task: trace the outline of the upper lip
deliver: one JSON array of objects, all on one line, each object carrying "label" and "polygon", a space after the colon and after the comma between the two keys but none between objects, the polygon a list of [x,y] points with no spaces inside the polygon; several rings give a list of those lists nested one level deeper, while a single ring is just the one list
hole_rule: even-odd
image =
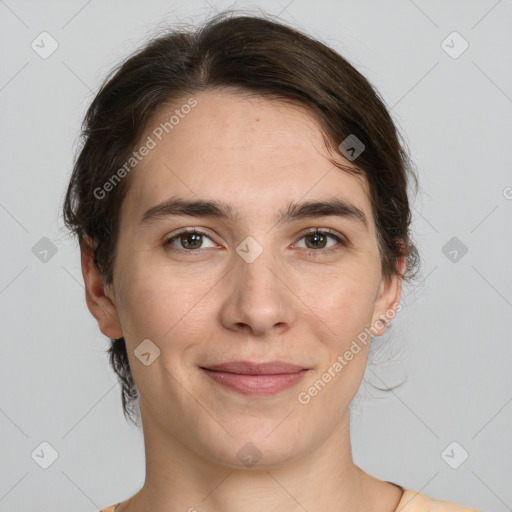
[{"label": "upper lip", "polygon": [[233,361],[214,365],[204,366],[203,368],[208,370],[231,373],[237,374],[256,375],[262,375],[285,374],[297,373],[306,369],[305,368],[281,361],[262,362],[238,361]]}]

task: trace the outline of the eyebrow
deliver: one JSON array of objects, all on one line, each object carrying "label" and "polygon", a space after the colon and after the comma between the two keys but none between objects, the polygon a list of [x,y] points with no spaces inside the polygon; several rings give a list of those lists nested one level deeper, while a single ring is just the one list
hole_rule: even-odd
[{"label": "eyebrow", "polygon": [[[140,222],[141,225],[149,225],[170,216],[186,216],[216,218],[222,220],[235,221],[238,213],[228,204],[214,200],[189,200],[175,197],[166,200],[148,209],[143,215]],[[301,219],[329,216],[337,216],[358,222],[368,229],[368,221],[363,211],[354,205],[342,199],[333,197],[322,201],[309,201],[297,203],[290,203],[286,209],[278,213],[276,220],[277,224],[281,224]]]}]

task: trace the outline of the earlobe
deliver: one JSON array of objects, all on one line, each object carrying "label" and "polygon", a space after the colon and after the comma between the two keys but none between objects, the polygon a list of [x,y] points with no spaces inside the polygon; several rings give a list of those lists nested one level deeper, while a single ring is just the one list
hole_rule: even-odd
[{"label": "earlobe", "polygon": [[87,306],[91,313],[96,319],[101,332],[107,337],[116,339],[123,337],[123,334],[119,320],[116,306],[107,293],[107,287],[104,276],[95,265],[94,260],[94,249],[97,244],[88,239],[84,239],[81,245],[81,256],[82,272],[84,280]]}]

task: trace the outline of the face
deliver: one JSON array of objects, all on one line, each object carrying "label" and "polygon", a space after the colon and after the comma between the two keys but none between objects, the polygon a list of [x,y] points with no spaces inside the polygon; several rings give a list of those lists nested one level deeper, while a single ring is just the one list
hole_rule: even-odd
[{"label": "face", "polygon": [[[193,95],[198,102],[160,142],[152,131],[171,116],[177,105],[159,110],[142,139],[151,136],[157,143],[132,174],[130,186],[122,207],[113,283],[105,288],[108,297],[94,297],[92,273],[87,275],[88,302],[105,336],[125,337],[131,367],[140,396],[144,430],[174,441],[198,456],[232,467],[241,467],[240,449],[259,451],[262,466],[290,460],[319,448],[335,435],[347,417],[349,404],[357,391],[365,369],[369,344],[359,343],[359,352],[352,348],[352,358],[346,357],[356,339],[399,300],[400,280],[383,278],[366,180],[336,168],[329,160],[319,127],[305,110],[272,100],[212,91]],[[136,356],[144,339],[145,347],[147,366]],[[240,361],[250,363],[212,370],[213,366]],[[309,208],[303,203],[328,203]],[[294,368],[280,367],[275,362],[287,363]],[[338,154],[339,162],[351,165]]]}]

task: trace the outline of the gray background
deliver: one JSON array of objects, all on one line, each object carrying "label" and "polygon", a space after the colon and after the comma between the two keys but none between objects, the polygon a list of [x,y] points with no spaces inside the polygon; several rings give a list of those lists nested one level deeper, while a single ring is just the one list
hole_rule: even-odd
[{"label": "gray background", "polygon": [[[352,429],[355,462],[368,472],[431,496],[498,512],[512,509],[511,415],[512,411],[510,322],[512,309],[512,158],[511,154],[512,116],[512,1],[326,1],[283,0],[236,3],[253,12],[262,7],[326,42],[348,58],[379,89],[408,143],[420,175],[421,190],[414,204],[414,231],[424,260],[421,279],[404,290],[403,308],[389,334],[376,341],[377,355],[396,355],[394,364],[369,366],[365,379],[379,385],[407,378],[405,386],[385,395],[363,388],[355,403]],[[0,106],[2,119],[0,217],[2,244],[0,275],[0,305],[2,334],[0,430],[1,434],[0,511],[84,512],[97,510],[134,494],[144,482],[144,452],[141,432],[123,419],[119,387],[103,353],[109,345],[86,308],[78,249],[62,227],[60,208],[73,160],[81,119],[99,84],[111,67],[154,32],[178,21],[196,23],[217,10],[236,5],[210,1],[45,1],[0,0],[0,34],[3,49],[0,76]],[[45,470],[35,460],[44,441],[57,451],[59,457]],[[50,40],[40,41],[45,30],[58,42],[58,49],[45,60],[31,46],[32,41],[51,50]],[[470,46],[460,55],[464,42],[453,35],[442,43],[455,30]],[[451,468],[463,459],[464,449],[470,457],[456,469]],[[43,446],[42,464],[51,452]]]}]

